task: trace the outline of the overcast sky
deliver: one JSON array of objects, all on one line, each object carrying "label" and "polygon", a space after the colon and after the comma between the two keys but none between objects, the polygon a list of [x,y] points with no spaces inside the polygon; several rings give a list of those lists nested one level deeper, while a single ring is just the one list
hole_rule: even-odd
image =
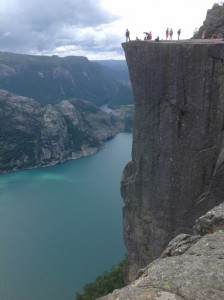
[{"label": "overcast sky", "polygon": [[148,0],[0,0],[0,51],[4,51],[25,54],[50,55],[68,56],[69,55],[80,55],[88,57],[89,60],[98,59],[124,59],[124,55],[121,44],[125,39],[125,31],[127,27],[131,35],[131,39],[139,38],[144,39],[144,31],[152,31],[154,40],[158,34],[161,40],[165,38],[165,28],[172,27],[174,31],[174,39],[177,38],[176,32],[180,27],[182,30],[181,38],[189,38],[193,35],[194,29],[200,27],[205,19],[207,10],[211,8],[216,1],[208,0],[156,0],[152,1]]}]

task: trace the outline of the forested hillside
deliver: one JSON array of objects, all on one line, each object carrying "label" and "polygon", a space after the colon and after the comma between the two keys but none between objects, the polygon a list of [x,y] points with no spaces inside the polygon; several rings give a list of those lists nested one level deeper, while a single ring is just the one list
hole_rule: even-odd
[{"label": "forested hillside", "polygon": [[[71,56],[62,58],[57,56],[42,56],[26,55],[0,52],[0,89],[4,89],[16,94],[32,98],[43,104],[57,103],[64,99],[77,98],[89,101],[97,105],[107,104],[116,101],[118,95],[120,104],[128,104],[133,102],[131,87],[127,84],[128,78],[127,66],[125,72],[124,69],[124,63],[115,69],[95,61],[89,61],[86,57],[76,56]],[[122,75],[123,73],[127,75]]]}]

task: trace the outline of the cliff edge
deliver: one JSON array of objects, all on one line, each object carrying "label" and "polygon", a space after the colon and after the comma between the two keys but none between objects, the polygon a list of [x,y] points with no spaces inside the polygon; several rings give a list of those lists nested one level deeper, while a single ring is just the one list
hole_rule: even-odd
[{"label": "cliff edge", "polygon": [[158,257],[166,247],[169,241],[182,232],[192,234],[194,221],[208,211],[223,201],[224,187],[224,149],[223,145],[224,115],[224,43],[220,40],[191,40],[187,41],[165,41],[159,42],[133,41],[122,44],[127,62],[135,100],[135,116],[133,137],[132,160],[126,167],[124,171],[121,186],[121,192],[125,203],[123,212],[124,218],[124,238],[127,249],[126,272],[126,282],[132,281],[139,269],[144,267]]}]

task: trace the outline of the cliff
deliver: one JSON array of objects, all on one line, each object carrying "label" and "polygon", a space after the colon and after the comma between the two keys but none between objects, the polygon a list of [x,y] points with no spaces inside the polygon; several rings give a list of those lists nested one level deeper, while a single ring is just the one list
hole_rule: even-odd
[{"label": "cliff", "polygon": [[122,44],[126,57],[135,100],[135,114],[133,138],[132,160],[126,167],[124,171],[121,186],[121,190],[125,205],[123,210],[124,224],[124,239],[127,250],[126,271],[126,282],[133,280],[139,269],[144,267],[159,256],[171,240],[180,233],[192,234],[194,221],[204,213],[223,201],[224,187],[224,152],[223,141],[224,119],[224,43],[216,40],[191,40],[189,41],[154,42],[134,41]]},{"label": "cliff", "polygon": [[198,219],[195,225],[195,235],[181,234],[171,241],[168,247],[160,257],[140,271],[135,281],[128,286],[120,290],[115,290],[112,294],[99,298],[102,300],[178,300],[224,300],[224,232],[224,204],[221,204]]},{"label": "cliff", "polygon": [[125,113],[118,115],[109,114],[102,111],[94,105],[89,102],[77,99],[63,100],[59,104],[55,105],[50,104],[42,106],[37,102],[32,99],[12,94],[4,90],[0,90],[0,173],[51,165],[71,159],[93,154],[104,146],[104,142],[112,138],[119,132],[127,128],[127,121],[131,119],[131,112],[127,112],[128,118]]}]

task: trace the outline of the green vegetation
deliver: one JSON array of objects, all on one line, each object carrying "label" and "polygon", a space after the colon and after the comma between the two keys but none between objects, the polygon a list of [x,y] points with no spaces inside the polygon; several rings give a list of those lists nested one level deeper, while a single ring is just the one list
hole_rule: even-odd
[{"label": "green vegetation", "polygon": [[[102,148],[104,142],[110,139],[119,131],[130,131],[132,127],[133,113],[134,109],[133,105],[125,106],[120,106],[114,113],[108,114],[102,111],[96,106],[89,102],[71,98],[70,102],[65,102],[55,106],[40,106],[31,100],[18,97],[14,98],[9,94],[0,93],[0,172],[49,164],[53,162],[70,158],[73,154],[79,156],[81,151],[87,151],[96,150]],[[67,113],[72,106],[74,106],[70,113]],[[53,150],[56,146],[57,150]]]},{"label": "green vegetation", "polygon": [[27,133],[20,130],[14,129],[14,130],[3,128],[3,130],[0,130],[0,144],[1,148],[0,153],[0,169],[7,169],[12,164],[18,166],[22,164],[23,166],[30,165],[36,161],[35,154],[36,153],[35,138],[32,133]]},{"label": "green vegetation", "polygon": [[115,70],[96,62],[90,62],[87,58],[74,56],[62,58],[55,56],[37,56],[8,53],[1,52],[0,55],[0,88],[22,96],[30,97],[43,104],[55,104],[65,99],[78,98],[87,100],[99,106],[109,102],[113,99],[116,99],[116,92],[121,89],[122,96],[124,100],[123,104],[129,102],[130,95],[126,92],[122,92],[124,86],[124,90],[129,79],[128,74],[128,70],[124,60],[122,64],[118,64]]},{"label": "green vegetation", "polygon": [[133,104],[134,102],[133,93],[132,95],[132,90],[129,86],[125,86],[125,85],[121,87],[120,87],[116,94],[114,96],[112,100],[109,104],[109,108],[111,106],[122,105],[126,105]]},{"label": "green vegetation", "polygon": [[113,105],[109,104],[108,107],[114,110],[114,115],[119,119],[122,124],[122,131],[127,132],[132,132],[133,128],[134,116],[135,109],[133,104],[127,105]]},{"label": "green vegetation", "polygon": [[[90,131],[81,129],[77,126],[74,126],[71,121],[67,118],[65,118],[70,138],[70,146],[73,151],[81,151],[83,145],[87,145],[91,147],[99,147],[101,143],[100,142],[98,139],[91,135],[91,125],[89,125],[89,130]],[[85,125],[88,127],[88,124]],[[83,122],[85,121],[83,118]]]},{"label": "green vegetation", "polygon": [[124,287],[124,281],[123,277],[124,271],[124,260],[117,265],[111,268],[111,270],[96,278],[95,282],[87,284],[84,286],[84,290],[83,294],[77,293],[75,299],[78,300],[94,300],[105,295],[112,292],[115,289],[119,289],[123,287]]}]

